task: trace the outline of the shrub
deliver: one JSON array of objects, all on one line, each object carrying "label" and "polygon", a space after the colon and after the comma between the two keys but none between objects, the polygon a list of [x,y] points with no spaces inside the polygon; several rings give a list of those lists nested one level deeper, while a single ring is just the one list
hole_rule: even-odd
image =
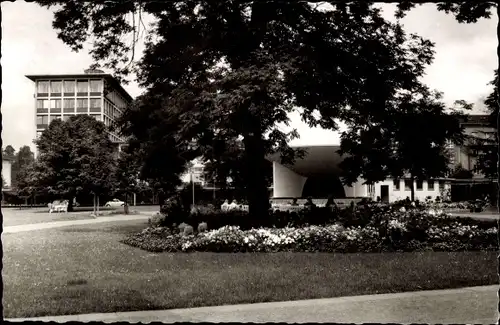
[{"label": "shrub", "polygon": [[179,224],[177,227],[177,228],[179,231],[179,233],[183,233],[185,228],[188,226],[189,226],[189,225],[183,222],[184,223]]},{"label": "shrub", "polygon": [[208,227],[206,222],[203,222],[199,224],[198,225],[197,229],[198,233],[199,233],[207,231]]},{"label": "shrub", "polygon": [[148,224],[152,227],[159,227],[165,224],[165,219],[166,221],[165,215],[164,215],[159,212],[155,212],[148,220]]},{"label": "shrub", "polygon": [[173,223],[178,224],[184,221],[189,214],[189,213],[185,208],[179,196],[177,195],[171,197],[166,200],[164,205],[160,209],[161,214],[165,215],[165,222],[164,226],[168,226],[170,227]]},{"label": "shrub", "polygon": [[183,235],[186,236],[192,235],[194,232],[193,227],[189,225],[186,225],[183,230]]}]

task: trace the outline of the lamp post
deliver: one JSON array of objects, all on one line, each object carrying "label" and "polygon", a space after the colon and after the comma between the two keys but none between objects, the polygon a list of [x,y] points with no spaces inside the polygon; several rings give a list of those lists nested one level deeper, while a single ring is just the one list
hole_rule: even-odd
[{"label": "lamp post", "polygon": [[192,166],[190,169],[190,178],[192,186],[192,206],[194,209],[195,205],[195,188],[194,184],[193,171],[194,167]]}]

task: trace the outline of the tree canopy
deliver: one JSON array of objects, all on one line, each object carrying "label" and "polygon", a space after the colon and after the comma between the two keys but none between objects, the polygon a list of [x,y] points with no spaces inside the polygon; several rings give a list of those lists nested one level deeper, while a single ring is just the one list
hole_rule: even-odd
[{"label": "tree canopy", "polygon": [[[389,177],[396,178],[405,177],[422,180],[426,179],[446,176],[450,170],[450,156],[448,152],[448,144],[462,145],[465,138],[459,119],[463,114],[456,110],[446,108],[440,100],[441,94],[423,89],[420,93],[409,94],[397,98],[392,104],[394,106],[385,119],[374,120],[370,126],[358,125],[342,135],[341,153],[348,155],[341,164],[345,184],[352,184],[361,176],[367,183],[372,184],[383,180]],[[414,188],[412,187],[412,199],[414,199]]]},{"label": "tree canopy", "polygon": [[[497,113],[500,106],[500,97],[498,94],[500,87],[500,80],[498,77],[498,71],[500,68],[500,62],[497,68],[494,81],[495,87],[494,93],[488,97],[486,103],[491,113],[491,121],[496,130],[496,137],[492,132],[488,137],[490,141],[483,139],[479,139],[479,144],[483,149],[479,150],[478,159],[479,170],[489,177],[496,176],[500,185],[500,173],[497,171],[500,169],[498,153],[500,152],[500,115]],[[487,2],[460,2],[456,3],[450,2],[440,2],[436,4],[438,10],[443,11],[454,16],[459,23],[475,23],[482,19],[488,19],[492,17],[492,12],[496,11],[497,17],[500,17],[500,5],[496,2],[491,1]],[[398,10],[396,14],[398,18],[404,17],[405,13],[413,8],[418,4],[409,1],[405,1],[398,4]],[[497,56],[500,57],[500,19],[497,24],[497,38],[498,42],[497,49]],[[500,213],[500,187],[498,187],[497,206]]]},{"label": "tree canopy", "polygon": [[4,154],[9,158],[13,159],[15,156],[15,150],[12,145],[7,145],[3,151]]},{"label": "tree canopy", "polygon": [[35,142],[39,151],[39,155],[30,177],[39,189],[43,189],[70,200],[70,210],[72,201],[76,195],[92,193],[98,195],[111,190],[113,173],[115,167],[114,146],[110,140],[104,124],[87,115],[78,115],[71,117],[68,121],[54,120]]},{"label": "tree canopy", "polygon": [[22,178],[27,174],[22,171],[35,162],[34,154],[29,146],[26,145],[21,147],[15,155],[11,170],[12,184],[12,188],[18,188],[18,185]]},{"label": "tree canopy", "polygon": [[[287,143],[297,135],[296,130],[284,131],[278,125],[289,123],[289,113],[299,111],[304,121],[310,125],[334,130],[338,127],[334,119],[340,119],[348,125],[351,137],[359,133],[362,125],[372,134],[387,119],[404,115],[406,107],[394,103],[423,89],[419,79],[433,59],[433,43],[418,36],[405,33],[400,23],[385,21],[373,3],[356,2],[350,3],[325,2],[326,6],[304,2],[228,1],[123,2],[38,1],[40,5],[50,7],[57,5],[53,25],[60,39],[74,50],[80,50],[88,39],[92,41],[91,53],[96,65],[101,64],[122,76],[135,71],[138,81],[148,92],[123,116],[123,132],[135,139],[135,147],[142,152],[149,175],[159,174],[166,184],[173,179],[164,173],[165,163],[176,172],[184,167],[183,158],[201,156],[208,160],[213,151],[209,148],[223,139],[239,139],[242,143],[242,176],[248,188],[250,212],[266,216],[268,207],[268,196],[265,172],[267,154],[279,152],[283,159],[293,158],[295,153]],[[135,55],[134,44],[141,29],[146,33],[144,54],[138,60]],[[147,28],[141,24],[141,16],[146,13],[155,20]],[[132,45],[126,44],[124,40],[127,35],[132,36]]]}]

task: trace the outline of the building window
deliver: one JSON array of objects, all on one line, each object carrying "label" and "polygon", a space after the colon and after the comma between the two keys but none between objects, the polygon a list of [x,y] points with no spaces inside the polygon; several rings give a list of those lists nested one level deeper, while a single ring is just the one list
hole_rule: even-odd
[{"label": "building window", "polygon": [[90,101],[90,112],[100,112],[101,110],[101,99],[91,98]]},{"label": "building window", "polygon": [[64,83],[64,95],[66,96],[70,96],[74,95],[75,91],[75,81],[73,80],[65,80]]},{"label": "building window", "polygon": [[398,179],[394,179],[393,182],[393,190],[395,191],[399,191],[400,189],[400,180]]},{"label": "building window", "polygon": [[421,191],[422,189],[423,191],[423,181],[421,180],[416,180],[416,189]]},{"label": "building window", "polygon": [[90,91],[91,95],[101,95],[102,93],[103,87],[102,80],[90,80]]},{"label": "building window", "polygon": [[50,118],[46,115],[38,115],[37,118],[37,128],[40,129],[47,128],[48,124],[48,118]]},{"label": "building window", "polygon": [[88,94],[88,88],[89,84],[87,80],[78,80],[77,83],[77,95],[80,96],[87,96]]},{"label": "building window", "polygon": [[41,99],[37,100],[37,113],[48,113],[49,107],[49,101],[47,100],[39,100]]},{"label": "building window", "polygon": [[74,113],[75,111],[75,100],[73,99],[64,99],[64,108],[63,108],[65,113]]},{"label": "building window", "polygon": [[51,81],[50,83],[51,95],[54,96],[60,96],[62,92],[62,82],[60,81]]},{"label": "building window", "polygon": [[51,99],[50,102],[50,112],[53,113],[61,113],[61,100],[59,99]]},{"label": "building window", "polygon": [[86,99],[77,99],[77,112],[82,112],[87,113],[88,111],[88,100]]},{"label": "building window", "polygon": [[69,115],[65,114],[67,115],[63,115],[63,121],[65,121],[65,122],[69,120],[72,116],[75,116],[73,115]]},{"label": "building window", "polygon": [[37,84],[37,92],[38,96],[48,96],[49,90],[49,81],[38,81]]},{"label": "building window", "polygon": [[434,180],[428,180],[428,190],[433,191],[434,189]]},{"label": "building window", "polygon": [[439,183],[439,188],[440,190],[444,190],[445,186],[445,182],[442,180],[440,180]]},{"label": "building window", "polygon": [[49,126],[51,122],[57,119],[59,119],[60,121],[61,117],[56,115],[51,115],[49,118]]},{"label": "building window", "polygon": [[97,121],[101,121],[101,115],[99,114],[91,114],[90,116],[96,119]]},{"label": "building window", "polygon": [[405,191],[411,191],[412,186],[413,184],[412,185],[412,180],[406,180],[404,181],[405,185]]}]

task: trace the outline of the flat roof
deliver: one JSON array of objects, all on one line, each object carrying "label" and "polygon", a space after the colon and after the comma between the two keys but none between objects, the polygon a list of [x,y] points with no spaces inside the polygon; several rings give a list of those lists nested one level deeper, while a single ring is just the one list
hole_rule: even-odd
[{"label": "flat roof", "polygon": [[488,125],[489,123],[489,115],[483,114],[469,114],[471,115],[466,115],[465,118],[460,121],[462,125]]},{"label": "flat roof", "polygon": [[[340,145],[314,145],[310,146],[290,146],[294,149],[305,149],[305,155],[301,158],[297,158],[293,164],[285,164],[286,167],[303,176],[324,175],[339,175],[340,171],[339,164],[343,161],[344,157],[340,156],[337,151],[340,149]],[[280,153],[276,153],[266,157],[268,161],[280,163]]]},{"label": "flat roof", "polygon": [[71,79],[86,78],[90,79],[95,78],[104,78],[112,84],[113,88],[117,89],[120,94],[125,97],[126,100],[131,101],[133,100],[133,97],[123,88],[118,80],[110,74],[106,73],[81,73],[79,74],[52,74],[30,75],[24,75],[29,79],[34,82],[41,79]]}]

